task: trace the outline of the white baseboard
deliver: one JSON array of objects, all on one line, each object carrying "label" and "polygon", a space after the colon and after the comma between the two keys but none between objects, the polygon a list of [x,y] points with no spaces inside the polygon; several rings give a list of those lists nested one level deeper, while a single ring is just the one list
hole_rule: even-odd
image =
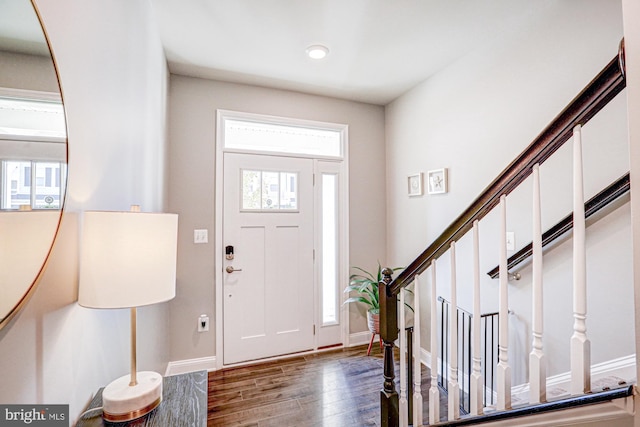
[{"label": "white baseboard", "polygon": [[[591,379],[592,383],[601,378],[614,375],[623,379],[629,383],[636,378],[636,356],[633,354],[627,356],[593,365],[591,367]],[[571,381],[571,372],[566,372],[557,375],[551,376],[547,378],[547,389],[556,388],[564,388],[569,389]],[[517,386],[512,387],[512,395],[528,394],[529,390],[529,384],[525,383]]]},{"label": "white baseboard", "polygon": [[[636,376],[636,356],[634,354],[593,365],[591,366],[591,379],[592,385],[600,379],[612,376],[618,377],[629,383],[635,382]],[[556,375],[547,378],[547,390],[554,388],[563,388],[568,390],[570,388],[571,376],[570,371]],[[512,396],[519,396],[528,395],[529,391],[529,384],[527,383],[512,387]],[[431,369],[431,353],[421,347],[421,363]],[[448,372],[448,364],[446,361],[444,369]],[[440,374],[440,366],[437,366],[438,374]],[[498,396],[494,395],[494,402]],[[461,376],[462,372],[458,374]]]},{"label": "white baseboard", "polygon": [[364,332],[351,333],[349,336],[349,342],[348,347],[351,347],[369,343],[371,339],[371,332],[369,331],[362,331]]},{"label": "white baseboard", "polygon": [[[170,376],[180,374],[205,370],[209,372],[217,370],[216,357],[212,356],[213,357],[207,357],[183,360],[169,362],[164,376]],[[348,347],[352,347],[369,343],[371,338],[371,332],[367,331],[355,333],[349,335],[349,343]],[[266,359],[262,359],[259,361],[279,360],[290,356],[280,356]],[[245,363],[235,364],[231,366],[239,366],[245,364],[252,364],[257,362],[255,361],[251,361]],[[329,351],[334,349],[332,348],[321,351]],[[293,356],[299,355],[298,353]]]},{"label": "white baseboard", "polygon": [[[559,411],[544,412],[523,417],[516,418],[518,427],[525,427],[572,426],[587,425],[592,426],[597,425],[601,426],[614,425],[633,425],[633,416],[635,411],[634,396],[616,399],[612,401],[607,401],[596,404],[570,408]],[[488,427],[512,427],[514,424],[514,419],[507,419],[484,424],[482,424]],[[615,423],[616,420],[622,420],[624,424]]]},{"label": "white baseboard", "polygon": [[216,370],[216,356],[207,357],[169,362],[164,376],[169,376],[205,370],[209,372]]},{"label": "white baseboard", "polygon": [[420,359],[422,364],[431,369],[431,353],[423,348],[421,348],[420,350],[421,355]]}]

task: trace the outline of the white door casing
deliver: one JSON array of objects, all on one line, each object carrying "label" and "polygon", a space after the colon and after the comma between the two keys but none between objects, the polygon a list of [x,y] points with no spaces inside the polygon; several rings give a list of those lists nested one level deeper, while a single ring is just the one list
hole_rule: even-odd
[{"label": "white door casing", "polygon": [[[349,345],[349,319],[343,304],[345,296],[342,291],[348,282],[349,266],[348,126],[344,125],[223,110],[217,110],[216,164],[215,265],[215,343],[216,350],[215,365],[217,369],[236,364],[246,363],[257,358],[275,358],[289,353],[336,345]],[[287,252],[277,258],[274,265],[267,267],[267,255],[275,255],[274,251],[264,250],[264,259],[260,261],[259,252],[244,242],[268,237],[267,229],[245,224],[243,232],[232,238],[244,240],[239,243],[229,243],[225,234],[229,199],[239,207],[238,185],[234,189],[236,196],[226,194],[228,184],[225,180],[225,160],[227,156],[241,158],[247,156],[259,159],[249,169],[268,170],[270,159],[282,159],[284,167],[276,170],[291,171],[299,168],[286,165],[288,160],[298,161],[311,166],[316,175],[311,179],[316,182],[312,190],[304,189],[305,183],[300,180],[301,209],[306,202],[312,202],[311,227],[313,232],[307,242],[311,245],[312,259],[315,251],[315,263],[310,273],[304,272],[306,292],[302,300],[292,294],[275,304],[292,306],[294,299],[307,315],[298,317],[306,326],[306,316],[311,316],[311,346],[304,327],[291,327],[292,323],[278,331],[262,322],[262,330],[256,319],[267,315],[267,306],[274,302],[267,299],[267,275],[251,279],[252,269],[246,270],[245,265],[255,265],[264,269],[277,269],[277,262],[290,256]],[[307,142],[301,142],[299,155],[289,149],[278,152],[276,146],[271,145],[263,150],[256,145],[247,146],[235,136],[234,142],[227,146],[225,131],[227,119],[231,119],[232,132],[237,130],[237,121],[249,123],[267,123],[294,127],[284,132],[301,129],[303,135],[313,128],[341,133],[339,154],[304,152]],[[335,321],[328,320],[323,311],[323,280],[327,270],[323,265],[323,226],[323,179],[325,175],[333,175],[335,188],[335,255],[336,297],[335,302],[336,312]],[[246,305],[242,310],[242,321],[234,320],[233,312],[225,312],[225,301],[257,287],[261,289],[263,306],[257,299],[258,292],[249,295],[249,300],[256,310],[249,314]],[[227,351],[226,324],[235,322],[235,335],[244,337],[237,349]],[[280,225],[281,247],[295,246],[284,243],[283,239],[296,240],[293,226]],[[230,261],[225,258],[225,248],[228,244],[234,246],[234,260]],[[252,288],[238,286],[243,282],[252,281]],[[289,321],[284,315],[278,322],[281,327]],[[265,213],[243,212],[247,218]],[[230,265],[243,271],[225,272]],[[285,280],[279,286],[292,286],[292,281]],[[247,142],[256,143],[250,134]],[[268,336],[275,333],[275,338],[271,341]],[[247,261],[240,262],[241,256],[246,257]],[[279,266],[281,272],[288,267]],[[239,180],[240,172],[233,179]],[[292,212],[280,212],[286,216]],[[237,312],[242,304],[236,304]],[[228,309],[233,310],[233,305],[228,305]]]}]

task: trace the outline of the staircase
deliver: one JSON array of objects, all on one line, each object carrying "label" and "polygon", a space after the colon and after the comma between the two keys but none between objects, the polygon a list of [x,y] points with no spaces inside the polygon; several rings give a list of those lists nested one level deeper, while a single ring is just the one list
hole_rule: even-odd
[{"label": "staircase", "polygon": [[[380,284],[380,326],[384,349],[384,379],[381,394],[381,426],[394,426],[423,425],[455,426],[483,424],[495,426],[560,425],[629,418],[634,411],[635,378],[624,378],[613,375],[596,375],[597,369],[591,363],[591,344],[587,330],[587,252],[586,231],[589,218],[606,215],[608,210],[626,197],[631,182],[627,174],[584,203],[582,128],[625,88],[623,43],[619,53],[505,170],[404,270],[394,279],[390,269],[385,269]],[[556,356],[544,348],[544,278],[543,259],[552,256],[550,249],[570,234],[572,238],[572,295],[573,301],[572,334],[566,347],[570,349],[570,371],[564,381],[546,376],[548,363]],[[539,167],[568,142],[572,145],[572,212],[543,233],[541,217],[544,208],[540,182],[545,172]],[[519,277],[518,268],[530,268],[531,296],[530,335],[522,338],[531,342],[526,383],[512,387],[514,361],[509,345],[511,321],[509,295]],[[498,339],[495,345],[484,342],[480,299],[486,298],[488,290],[480,287],[480,239],[486,237],[487,222],[492,225],[499,247],[498,266],[487,273],[498,280]],[[507,197],[526,182],[531,192],[532,202],[531,220],[532,242],[524,246],[511,257],[507,258]],[[404,311],[405,287],[413,284],[415,319],[420,319],[420,301],[429,300],[430,305],[424,309],[429,322],[414,322],[413,354],[401,360],[399,391],[396,390],[393,357],[394,342],[399,338],[400,354],[406,354],[404,335],[397,332],[406,328]],[[459,313],[456,275],[462,264],[473,271],[473,308],[461,329]],[[413,372],[421,372],[421,328],[427,328],[430,336],[431,368],[431,384],[427,397],[421,394],[420,374],[407,379],[406,364],[413,364]],[[448,399],[447,414],[439,414],[440,389],[437,384],[439,370]],[[445,287],[451,293],[447,308],[442,307],[438,318],[438,287]],[[486,374],[489,364],[495,371],[495,378],[487,383]],[[412,406],[408,403],[407,383],[413,384]],[[447,282],[442,284],[441,264],[448,272]],[[486,356],[488,347],[495,351],[495,363]],[[423,405],[428,405],[428,420],[422,420]],[[456,256],[457,245],[462,245],[465,256]],[[440,332],[447,312],[447,332]],[[492,399],[485,399],[489,388]]]}]

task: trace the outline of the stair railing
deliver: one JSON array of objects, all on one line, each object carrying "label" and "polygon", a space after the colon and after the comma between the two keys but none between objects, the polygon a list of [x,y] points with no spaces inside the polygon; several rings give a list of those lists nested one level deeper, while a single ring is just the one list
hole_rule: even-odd
[{"label": "stair railing", "polygon": [[[572,392],[581,389],[586,392],[589,387],[588,366],[588,340],[584,332],[586,305],[584,275],[584,241],[584,202],[582,198],[582,175],[576,171],[581,171],[581,148],[580,129],[619,93],[623,90],[626,84],[622,67],[624,51],[621,47],[618,54],[569,104],[518,157],[514,159],[463,213],[459,216],[413,261],[394,279],[390,268],[383,269],[383,280],[379,283],[380,306],[380,330],[384,348],[383,387],[381,391],[381,426],[399,426],[399,401],[394,382],[395,377],[393,355],[394,343],[398,337],[398,296],[401,290],[412,283],[428,268],[432,268],[432,297],[436,285],[434,273],[437,261],[446,251],[452,254],[451,264],[455,266],[455,243],[470,231],[474,231],[474,315],[479,318],[479,286],[477,230],[478,222],[498,205],[501,217],[500,234],[500,259],[499,272],[500,282],[499,299],[500,329],[497,372],[498,410],[505,410],[511,407],[510,369],[507,356],[508,351],[507,328],[508,299],[507,288],[508,272],[506,252],[506,197],[532,173],[536,182],[539,166],[573,136],[574,143],[574,187],[574,242],[578,241],[578,246],[574,246],[574,258],[578,266],[574,273],[577,280],[574,284],[574,335],[571,342],[572,352]],[[439,415],[433,406],[437,405],[438,396],[437,391],[429,390],[430,424],[439,422]],[[478,387],[479,358],[474,349],[473,364],[474,388]],[[414,424],[422,425],[422,405],[414,401]],[[472,414],[482,414],[482,408],[478,406],[477,391],[472,390]],[[535,329],[540,317],[534,313],[534,349],[538,349],[536,342],[541,343],[541,336]],[[540,370],[531,380],[533,388],[539,387],[544,370]],[[459,417],[459,412],[452,411],[450,399],[449,410],[449,419]],[[419,322],[415,322],[416,341],[419,335]],[[452,360],[449,367],[457,369],[457,360]],[[534,215],[539,206],[539,198],[534,204]],[[541,266],[533,266],[534,276]],[[534,300],[539,287],[534,284]],[[435,298],[432,298],[432,311],[435,307]],[[474,335],[480,334],[474,325]],[[451,349],[451,355],[456,354],[457,349]],[[413,397],[419,396],[419,387]],[[455,277],[451,287],[455,290]],[[420,378],[418,369],[414,377]],[[420,314],[416,309],[416,320]],[[414,291],[417,298],[417,285]]]},{"label": "stair railing", "polygon": [[[481,352],[482,387],[481,394],[483,406],[495,404],[495,372],[497,364],[498,334],[498,312],[481,314],[480,344]],[[459,307],[457,311],[458,323],[458,342],[457,349],[458,353],[460,386],[460,410],[467,414],[471,413],[472,348],[472,330],[473,314]],[[448,368],[449,353],[450,349],[449,340],[451,323],[449,319],[451,312],[451,303],[442,297],[438,297],[440,318],[439,327],[440,344],[438,354],[438,386],[444,391],[448,393],[448,385],[449,381]],[[432,362],[432,367],[437,365]]]}]

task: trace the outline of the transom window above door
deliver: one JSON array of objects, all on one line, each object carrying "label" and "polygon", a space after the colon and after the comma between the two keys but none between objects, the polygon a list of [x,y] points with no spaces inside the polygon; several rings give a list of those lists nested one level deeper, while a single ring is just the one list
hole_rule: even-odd
[{"label": "transom window above door", "polygon": [[247,113],[223,112],[223,118],[224,150],[288,154],[306,157],[323,158],[343,158],[343,144],[346,127],[342,125],[328,124],[324,128],[322,123],[291,119],[286,123],[278,122],[277,117],[269,121],[269,117],[264,116],[256,117]]}]

